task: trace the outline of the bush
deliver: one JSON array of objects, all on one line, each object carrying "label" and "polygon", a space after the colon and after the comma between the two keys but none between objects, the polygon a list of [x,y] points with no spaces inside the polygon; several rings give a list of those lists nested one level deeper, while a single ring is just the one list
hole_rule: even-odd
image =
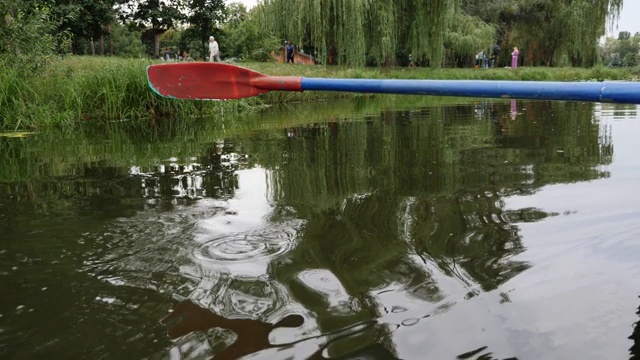
[{"label": "bush", "polygon": [[19,67],[28,73],[41,68],[52,61],[58,44],[65,45],[66,34],[52,35],[55,31],[57,24],[52,17],[50,12],[46,7],[21,1],[0,1],[0,55],[4,60],[5,66]]},{"label": "bush", "polygon": [[124,26],[120,25],[115,25],[112,30],[112,38],[114,46],[114,54],[123,57],[134,57],[138,58],[145,56],[145,48],[141,40],[141,34],[136,31],[131,31]]},{"label": "bush", "polygon": [[228,57],[236,57],[246,59],[252,61],[260,61],[260,62],[272,60],[271,52],[279,48],[280,44],[280,40],[272,36],[267,36],[260,28],[256,21],[249,17],[235,26],[225,28],[227,45]]}]

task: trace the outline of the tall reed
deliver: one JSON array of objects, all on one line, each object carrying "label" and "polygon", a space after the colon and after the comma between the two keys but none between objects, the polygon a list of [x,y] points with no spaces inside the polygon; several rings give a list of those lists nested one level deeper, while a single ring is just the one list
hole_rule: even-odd
[{"label": "tall reed", "polygon": [[[83,58],[61,61],[54,64],[44,72],[39,74],[25,74],[16,68],[8,67],[0,76],[0,129],[21,129],[55,125],[68,125],[85,121],[103,121],[151,119],[172,116],[213,116],[227,112],[235,112],[250,106],[247,101],[231,102],[214,101],[202,102],[162,98],[151,91],[147,84],[146,69],[151,61],[134,59]],[[249,103],[259,104],[258,100],[249,100]]]}]

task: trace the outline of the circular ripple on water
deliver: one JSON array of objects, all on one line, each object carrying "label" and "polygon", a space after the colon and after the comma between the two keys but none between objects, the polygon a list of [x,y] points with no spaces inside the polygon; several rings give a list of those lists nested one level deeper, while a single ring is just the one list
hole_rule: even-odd
[{"label": "circular ripple on water", "polygon": [[203,244],[195,249],[195,257],[201,260],[215,262],[232,262],[251,261],[259,259],[271,259],[288,252],[293,246],[296,233],[295,229],[291,228],[285,229],[271,229],[255,232],[234,234],[219,238],[214,239]]}]

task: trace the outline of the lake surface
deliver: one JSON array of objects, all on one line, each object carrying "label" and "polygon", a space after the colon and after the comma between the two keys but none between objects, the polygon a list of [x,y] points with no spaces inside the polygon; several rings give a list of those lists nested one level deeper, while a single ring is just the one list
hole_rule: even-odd
[{"label": "lake surface", "polygon": [[640,329],[635,328],[640,300],[640,118],[636,106],[534,101],[466,100],[408,97],[404,102],[367,97],[354,101],[275,109],[241,118],[177,119],[156,124],[106,123],[64,132],[45,130],[27,137],[0,137],[0,359],[192,359],[249,357],[258,359],[357,358],[368,352],[378,359],[625,359],[640,346]]}]

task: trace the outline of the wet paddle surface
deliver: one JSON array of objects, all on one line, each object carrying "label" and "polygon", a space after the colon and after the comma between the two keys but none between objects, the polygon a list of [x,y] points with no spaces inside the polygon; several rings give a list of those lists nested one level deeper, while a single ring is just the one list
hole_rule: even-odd
[{"label": "wet paddle surface", "polygon": [[33,134],[26,137],[0,137],[0,357],[4,359],[77,358],[124,359],[234,359],[245,355],[260,359],[310,358],[441,359],[627,359],[640,342],[635,326],[640,299],[640,157],[640,117],[635,106],[480,100],[468,103],[359,113],[338,118],[294,110],[284,117],[265,115],[257,121],[204,119],[142,131],[120,123],[72,134]]}]

